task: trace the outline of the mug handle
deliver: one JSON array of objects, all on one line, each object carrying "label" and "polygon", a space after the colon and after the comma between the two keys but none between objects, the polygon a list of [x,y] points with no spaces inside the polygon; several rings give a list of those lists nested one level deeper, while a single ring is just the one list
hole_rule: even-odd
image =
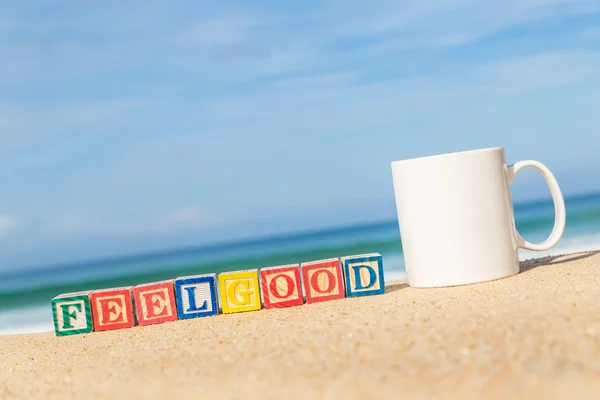
[{"label": "mug handle", "polygon": [[517,245],[521,248],[536,251],[542,251],[550,249],[557,244],[564,232],[566,220],[566,213],[563,195],[559,186],[554,176],[548,168],[543,164],[537,161],[531,160],[524,160],[508,166],[508,178],[509,184],[513,182],[516,174],[521,170],[528,167],[536,169],[544,178],[550,190],[554,204],[555,214],[554,226],[550,235],[545,241],[539,244],[531,243],[527,241],[516,230]]}]

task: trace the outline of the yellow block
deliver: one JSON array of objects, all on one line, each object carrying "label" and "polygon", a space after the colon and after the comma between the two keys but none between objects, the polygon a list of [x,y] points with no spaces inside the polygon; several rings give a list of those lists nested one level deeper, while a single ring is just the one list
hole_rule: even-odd
[{"label": "yellow block", "polygon": [[248,270],[244,271],[236,271],[221,273],[218,278],[219,282],[219,291],[221,299],[223,313],[228,313],[261,310],[261,302],[259,285],[258,270]]}]

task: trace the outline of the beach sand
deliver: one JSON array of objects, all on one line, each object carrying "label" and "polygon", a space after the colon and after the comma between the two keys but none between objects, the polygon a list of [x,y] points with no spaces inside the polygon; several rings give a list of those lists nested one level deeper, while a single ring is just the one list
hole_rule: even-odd
[{"label": "beach sand", "polygon": [[361,398],[558,399],[600,399],[600,253],[590,252],[526,261],[519,275],[497,281],[451,288],[417,289],[408,287],[405,281],[389,282],[384,295],[339,300],[278,310],[268,310],[210,317],[110,332],[100,332],[68,337],[57,337],[52,333],[20,335],[0,337],[0,398],[147,398],[269,399]]}]

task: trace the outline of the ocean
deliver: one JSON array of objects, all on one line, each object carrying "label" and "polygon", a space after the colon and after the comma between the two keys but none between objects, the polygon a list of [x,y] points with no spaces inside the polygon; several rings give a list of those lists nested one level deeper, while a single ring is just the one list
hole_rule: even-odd
[{"label": "ocean", "polygon": [[[385,277],[387,281],[401,278],[405,276],[402,248],[396,216],[389,220],[326,230],[213,245],[119,258],[4,272],[0,274],[0,334],[28,333],[53,331],[52,314],[49,301],[55,296],[66,292],[131,285],[174,278],[179,276],[257,268],[356,254],[375,252],[381,253],[384,261]],[[549,251],[539,252],[520,250],[520,259],[526,259],[548,255],[600,249],[600,193],[566,198],[567,218],[565,233],[558,245]],[[533,242],[542,242],[551,231],[554,218],[553,201],[548,200],[515,204],[516,227],[526,239]]]}]

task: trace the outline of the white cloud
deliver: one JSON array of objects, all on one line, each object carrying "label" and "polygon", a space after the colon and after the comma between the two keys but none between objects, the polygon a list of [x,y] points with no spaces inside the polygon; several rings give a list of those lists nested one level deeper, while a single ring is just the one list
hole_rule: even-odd
[{"label": "white cloud", "polygon": [[438,40],[437,45],[441,47],[452,47],[462,45],[468,43],[474,39],[470,35],[463,33],[458,33],[456,34],[451,34],[443,37]]},{"label": "white cloud", "polygon": [[[200,232],[210,228],[218,227],[222,222],[212,214],[199,207],[188,206],[177,209],[163,217],[154,218],[146,214],[146,218],[128,219],[116,214],[106,215],[109,210],[103,209],[103,215],[96,215],[90,210],[79,210],[59,211],[46,215],[40,216],[36,221],[35,234],[46,240],[58,240],[63,237],[87,237],[117,239],[141,238],[155,236],[163,236],[183,234],[191,232]],[[13,230],[16,226],[15,221],[7,217],[0,216],[0,234]]]},{"label": "white cloud", "polygon": [[[576,84],[600,79],[600,52],[575,52],[546,52],[485,63],[481,62],[465,65],[459,70],[447,70],[443,76],[427,73],[406,77],[397,77],[363,82],[358,73],[321,74],[283,79],[262,86],[260,92],[234,96],[197,105],[213,121],[218,121],[225,129],[242,126],[249,130],[261,123],[261,130],[256,132],[252,139],[276,137],[283,131],[290,135],[290,140],[295,140],[294,132],[305,137],[320,137],[341,131],[349,132],[360,128],[375,127],[379,123],[387,124],[430,114],[434,110],[438,114],[455,106],[465,99],[484,99],[496,94],[532,93],[541,90]],[[290,121],[319,121],[310,123],[311,129],[306,129],[306,123],[290,125]],[[269,126],[262,126],[261,121],[269,120]]]},{"label": "white cloud", "polygon": [[376,2],[367,2],[350,7],[344,1],[335,1],[321,21],[324,27],[306,34],[316,43],[330,43],[339,40],[369,38],[369,44],[365,46],[363,55],[396,52],[410,52],[440,48],[448,45],[457,46],[478,41],[509,30],[543,26],[573,16],[594,14],[600,11],[600,3],[586,0],[508,0],[500,2],[484,2],[473,0],[435,0],[426,2],[418,0],[399,2],[380,0]]},{"label": "white cloud", "polygon": [[[34,105],[17,102],[3,101],[0,97],[0,154],[16,150],[29,149],[47,150],[51,145],[65,141],[67,146],[72,146],[74,140],[80,140],[93,137],[104,137],[114,134],[107,127],[126,123],[130,113],[142,105],[142,100],[131,100],[127,99],[96,101],[71,101],[55,104]],[[105,130],[99,132],[98,127],[100,123]]]},{"label": "white cloud", "polygon": [[4,214],[0,214],[0,236],[5,236],[13,231],[18,227],[18,223],[16,218],[12,216]]},{"label": "white cloud", "polygon": [[218,225],[218,221],[215,216],[198,207],[194,207],[190,206],[181,208],[175,211],[162,220],[159,224],[149,229],[150,233],[164,234],[175,233],[180,233],[188,231],[201,230],[217,226]]},{"label": "white cloud", "polygon": [[98,221],[91,216],[81,212],[70,211],[68,212],[56,212],[46,216],[42,220],[40,225],[47,229],[47,234],[51,235],[55,234],[68,236],[93,233],[97,233],[102,231],[98,225]]},{"label": "white cloud", "polygon": [[574,85],[591,80],[598,80],[600,76],[600,52],[570,51],[572,52],[546,52],[523,57],[503,60],[480,68],[477,75],[485,80],[489,86],[504,92],[525,91]]},{"label": "white cloud", "polygon": [[205,18],[201,19],[191,26],[185,28],[172,38],[179,42],[207,45],[230,44],[237,42],[246,42],[250,37],[255,36],[249,34],[250,30],[267,26],[273,22],[274,18],[266,15],[238,14],[231,14],[233,15]]}]

